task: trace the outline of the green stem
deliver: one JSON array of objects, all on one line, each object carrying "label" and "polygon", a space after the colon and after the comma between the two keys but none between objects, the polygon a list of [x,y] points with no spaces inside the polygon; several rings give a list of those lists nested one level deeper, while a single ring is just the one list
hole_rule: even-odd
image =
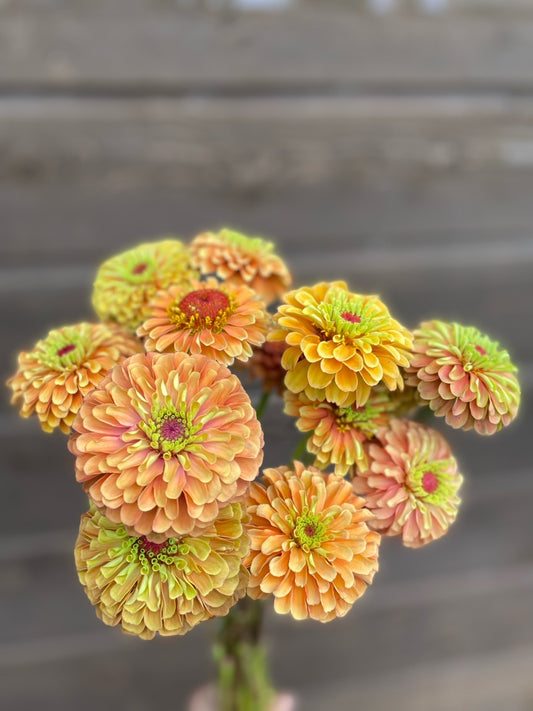
[{"label": "green stem", "polygon": [[262,602],[245,598],[234,606],[223,620],[214,649],[214,654],[218,667],[218,711],[267,711],[274,697],[267,668],[267,661],[265,651],[260,642],[263,610]]},{"label": "green stem", "polygon": [[261,420],[262,415],[263,415],[269,400],[272,391],[264,391],[260,401],[256,408],[256,414],[258,419]]},{"label": "green stem", "polygon": [[306,450],[307,443],[312,433],[308,433],[302,438],[296,447],[293,453],[292,458],[293,461],[301,461],[305,464],[309,463],[309,457]]}]

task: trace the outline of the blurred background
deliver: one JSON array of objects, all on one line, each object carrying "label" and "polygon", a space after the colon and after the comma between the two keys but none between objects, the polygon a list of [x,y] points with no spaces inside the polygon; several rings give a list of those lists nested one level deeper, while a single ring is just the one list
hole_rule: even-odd
[{"label": "blurred background", "polygon": [[[89,287],[102,258],[149,238],[172,233],[187,239],[201,231],[226,226],[277,240],[299,283],[344,277],[355,291],[380,294],[397,317],[410,327],[431,316],[476,325],[504,344],[521,368],[524,402],[517,423],[492,438],[447,431],[466,478],[463,509],[449,536],[421,551],[405,550],[386,540],[376,582],[347,618],[327,625],[297,624],[270,614],[267,631],[277,686],[299,693],[304,711],[393,708],[399,711],[530,711],[533,706],[533,480],[527,443],[532,426],[533,340],[533,0],[23,0],[0,0],[0,311],[3,335],[0,368],[3,381],[15,368],[15,354],[58,326],[90,318]],[[3,711],[185,709],[188,694],[211,677],[208,644],[215,628],[208,622],[185,637],[144,642],[128,638],[98,622],[77,581],[71,556],[79,516],[86,506],[63,437],[44,435],[34,421],[19,421],[4,392],[1,405],[0,574],[0,706]],[[276,399],[267,413],[267,464],[284,464],[293,445]]]}]

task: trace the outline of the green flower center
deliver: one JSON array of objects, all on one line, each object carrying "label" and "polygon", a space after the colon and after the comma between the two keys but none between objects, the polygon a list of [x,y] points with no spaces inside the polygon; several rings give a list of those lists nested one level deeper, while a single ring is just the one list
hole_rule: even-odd
[{"label": "green flower center", "polygon": [[75,370],[85,359],[92,349],[91,338],[91,330],[89,324],[81,324],[77,326],[68,327],[50,332],[45,340],[41,344],[38,357],[41,363],[54,370],[59,371]]},{"label": "green flower center", "polygon": [[[339,290],[326,301],[319,304],[313,310],[323,336],[328,339],[332,339],[340,343],[348,339],[355,339],[370,332],[385,330],[390,326],[388,313],[378,311],[374,305],[364,297],[355,295],[345,291]],[[308,315],[312,318],[314,314],[309,311]]]},{"label": "green flower center", "polygon": [[366,405],[359,407],[337,408],[335,414],[335,420],[338,429],[342,432],[352,429],[359,429],[366,437],[372,437],[377,431],[379,427],[378,419],[382,416],[384,409],[367,403]]},{"label": "green flower center", "polygon": [[197,331],[208,329],[216,333],[222,332],[229,318],[234,312],[234,297],[218,289],[204,288],[190,292],[183,298],[170,304],[167,311],[169,318],[179,329]]},{"label": "green flower center", "polygon": [[144,249],[133,249],[123,255],[123,260],[119,267],[120,277],[131,284],[140,284],[153,281],[156,275],[156,270],[157,266],[154,258]]},{"label": "green flower center", "polygon": [[305,513],[296,518],[294,529],[294,538],[304,551],[308,551],[317,548],[323,543],[327,536],[327,525],[318,515],[310,513]]},{"label": "green flower center", "polygon": [[440,506],[446,505],[450,498],[454,497],[457,491],[458,485],[457,478],[448,472],[452,467],[453,460],[449,459],[444,459],[430,462],[422,462],[408,473],[407,482],[407,486],[417,499]]},{"label": "green flower center", "polygon": [[453,324],[455,341],[460,352],[464,370],[468,372],[479,370],[497,370],[513,372],[516,371],[516,367],[511,363],[509,355],[505,350],[500,349],[499,344],[480,332],[476,327],[467,327],[457,324]]},{"label": "green flower center", "polygon": [[147,422],[141,421],[138,425],[148,437],[152,448],[160,452],[164,459],[169,459],[183,450],[191,441],[197,429],[192,426],[191,419],[185,409],[180,411],[170,403],[161,408],[156,402],[152,410],[152,416]]},{"label": "green flower center", "polygon": [[139,563],[142,575],[147,575],[152,572],[162,572],[162,566],[175,566],[182,570],[188,569],[187,563],[183,556],[187,556],[190,550],[188,545],[175,538],[170,538],[162,543],[155,543],[148,540],[145,536],[137,537],[139,538],[128,536],[124,542],[123,547],[129,551],[125,559],[130,563]]}]

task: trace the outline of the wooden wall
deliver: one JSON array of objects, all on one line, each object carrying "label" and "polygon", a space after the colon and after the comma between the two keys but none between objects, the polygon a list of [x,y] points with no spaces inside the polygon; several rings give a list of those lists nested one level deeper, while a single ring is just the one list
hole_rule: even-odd
[{"label": "wooden wall", "polygon": [[[150,0],[2,0],[0,7],[0,311],[3,333],[0,368],[3,379],[14,370],[14,354],[57,325],[91,317],[88,294],[95,269],[104,256],[146,238],[172,232],[187,238],[204,229],[225,225],[277,239],[299,282],[344,277],[355,290],[380,293],[409,326],[431,315],[476,324],[506,344],[521,368],[525,399],[518,423],[490,440],[457,432],[449,435],[467,477],[462,515],[447,538],[423,551],[405,551],[387,541],[375,585],[348,618],[329,625],[297,625],[272,616],[270,638],[278,683],[301,692],[305,711],[352,709],[361,704],[368,710],[525,711],[532,708],[533,614],[533,482],[527,440],[532,421],[533,345],[530,328],[533,291],[533,2],[529,0],[451,0],[447,11],[428,16],[407,2],[390,14],[376,17],[362,0],[314,0],[294,2],[284,11],[241,12],[230,2]],[[184,639],[141,644],[99,624],[74,577],[71,549],[83,502],[62,437],[46,437],[33,422],[19,421],[5,396],[0,407],[2,456],[0,536],[0,706],[11,711],[94,709],[147,710],[164,703],[183,710],[186,694],[209,676],[206,641],[214,629],[207,624]],[[291,449],[277,401],[269,410],[269,465],[284,462]]]}]

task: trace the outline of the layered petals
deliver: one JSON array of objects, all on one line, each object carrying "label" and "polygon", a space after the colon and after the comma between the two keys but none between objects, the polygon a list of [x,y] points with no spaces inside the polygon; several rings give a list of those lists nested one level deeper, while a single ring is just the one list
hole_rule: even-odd
[{"label": "layered petals", "polygon": [[435,320],[421,324],[419,329],[415,330],[414,353],[410,367],[406,370],[408,383],[416,387],[423,402],[428,404],[436,416],[445,417],[447,424],[454,428],[473,429],[484,435],[491,435],[510,423],[516,416],[520,401],[520,386],[516,376],[517,368],[512,364],[509,354],[475,328]]},{"label": "layered petals", "polygon": [[458,473],[456,461],[452,455],[448,444],[441,434],[419,423],[403,419],[397,419],[380,429],[375,439],[365,446],[369,465],[365,470],[356,470],[352,483],[355,492],[365,497],[366,506],[375,514],[369,525],[386,536],[401,536],[405,546],[416,548],[422,546],[444,535],[456,517],[459,503],[458,491],[462,483],[462,476]]},{"label": "layered petals", "polygon": [[262,460],[263,434],[251,403],[239,380],[225,367],[201,355],[148,353],[134,356],[112,370],[108,378],[86,398],[75,421],[69,447],[76,456],[76,475],[90,497],[114,523],[123,523],[139,535],[165,537],[195,533],[212,524],[225,504],[244,494],[257,473]]},{"label": "layered petals", "polygon": [[410,332],[391,317],[385,305],[376,297],[351,293],[344,282],[322,283],[288,292],[275,317],[279,326],[268,336],[271,341],[283,341],[289,346],[283,355],[282,364],[287,371],[285,386],[294,393],[304,392],[310,400],[325,400],[345,409],[355,403],[357,407],[363,406],[368,399],[372,388],[381,383],[390,390],[403,389],[404,381],[400,368],[408,365],[412,341]]},{"label": "layered petals", "polygon": [[334,472],[343,477],[355,465],[364,470],[367,465],[366,453],[363,444],[376,435],[379,429],[389,421],[391,414],[396,408],[396,401],[386,389],[374,388],[366,404],[358,408],[354,406],[343,408],[326,401],[312,401],[303,392],[296,394],[285,390],[285,413],[297,418],[296,425],[301,432],[309,433],[306,445],[307,451],[316,457],[314,465],[322,470],[334,464]]},{"label": "layered petals", "polygon": [[306,468],[299,462],[294,462],[294,470],[284,467],[264,470],[263,482],[253,482],[246,508],[251,518],[248,527],[252,547],[246,563],[250,571],[249,595],[254,599],[273,595],[275,610],[279,613],[288,613],[297,619],[311,618],[325,622],[345,615],[371,582],[378,567],[378,551],[380,536],[369,529],[367,523],[372,516],[364,506],[364,501],[353,494],[349,482],[335,474],[325,475],[313,467]]},{"label": "layered petals", "polygon": [[36,414],[44,431],[51,432],[58,427],[67,435],[85,396],[98,385],[115,365],[130,356],[143,350],[141,341],[114,324],[101,324],[81,323],[50,331],[46,338],[37,342],[33,349],[19,354],[17,372],[6,383],[13,390],[12,403],[22,401],[21,416],[26,417]]},{"label": "layered petals", "polygon": [[193,279],[185,286],[172,286],[168,290],[160,292],[150,305],[148,319],[137,331],[138,335],[145,338],[146,350],[167,353],[178,351],[193,354],[203,354],[225,365],[232,365],[235,360],[245,362],[252,356],[252,347],[261,345],[265,341],[268,324],[268,317],[264,303],[253,290],[245,286],[228,287],[212,277],[202,282]]},{"label": "layered petals", "polygon": [[147,307],[158,291],[167,288],[173,284],[184,284],[199,274],[191,265],[191,256],[187,247],[177,239],[164,239],[153,243],[145,243],[110,258],[100,266],[94,283],[92,301],[94,309],[101,319],[115,321],[133,333],[141,325],[148,315]]},{"label": "layered petals", "polygon": [[251,238],[228,229],[224,229],[217,233],[202,233],[194,238],[190,246],[194,261],[199,268],[202,274],[214,274],[229,285],[237,286],[244,284],[262,296],[267,305],[281,298],[293,281],[285,262],[274,251],[274,244],[257,237]]},{"label": "layered petals", "polygon": [[110,521],[93,506],[81,519],[80,529],[75,548],[75,560],[79,578],[90,601],[95,607],[97,616],[106,624],[112,626],[120,625],[123,632],[151,640],[157,633],[168,636],[184,634],[201,621],[226,615],[232,605],[246,593],[248,574],[242,563],[249,549],[249,540],[243,525],[243,508],[238,504],[231,504],[220,510],[218,517],[199,537],[171,537],[157,544],[142,536],[130,535],[123,524]]}]

